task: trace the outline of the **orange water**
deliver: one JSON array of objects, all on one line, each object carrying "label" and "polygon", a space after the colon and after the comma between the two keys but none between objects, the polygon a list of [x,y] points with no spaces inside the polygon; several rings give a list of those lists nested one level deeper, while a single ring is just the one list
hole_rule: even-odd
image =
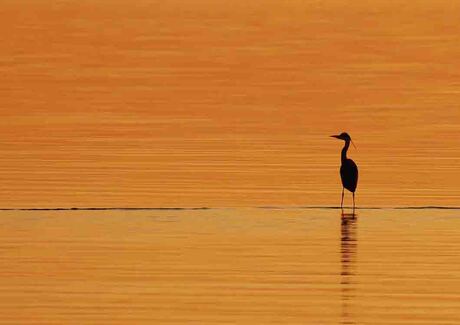
[{"label": "orange water", "polygon": [[218,209],[195,211],[115,211],[1,212],[0,243],[0,292],[0,324],[367,324],[371,325],[420,324],[460,324],[460,277],[458,269],[458,254],[460,247],[460,219],[456,210],[359,210],[358,219],[341,221],[339,211],[319,209],[290,210],[250,209]]},{"label": "orange water", "polygon": [[[111,0],[2,0],[0,27],[0,207],[85,207],[286,206],[337,205],[340,199],[339,160],[341,142],[328,136],[348,130],[359,149],[349,151],[361,170],[357,197],[359,206],[394,206],[459,205],[460,157],[460,3],[445,0],[383,1],[309,1]],[[458,269],[460,230],[457,210],[359,210],[358,220],[341,219],[337,209],[281,210],[237,209],[142,211],[0,211],[0,324],[447,324],[459,324],[460,279]]]},{"label": "orange water", "polygon": [[3,0],[1,4],[0,108],[0,207],[109,206],[229,206],[290,205],[335,205],[341,199],[338,173],[340,142],[327,136],[347,130],[359,148],[349,152],[361,168],[357,203],[362,206],[457,205],[459,196],[460,138],[460,4],[452,1],[256,1],[149,1],[101,0],[95,1]]}]

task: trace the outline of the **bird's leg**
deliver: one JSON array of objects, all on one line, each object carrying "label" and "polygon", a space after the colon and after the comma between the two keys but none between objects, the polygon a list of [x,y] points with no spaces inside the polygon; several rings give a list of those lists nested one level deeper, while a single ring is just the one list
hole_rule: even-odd
[{"label": "bird's leg", "polygon": [[353,199],[353,212],[352,212],[354,217],[355,213],[355,194],[353,191],[352,195]]},{"label": "bird's leg", "polygon": [[343,211],[343,207],[344,193],[344,188],[342,188],[341,204],[342,213]]}]

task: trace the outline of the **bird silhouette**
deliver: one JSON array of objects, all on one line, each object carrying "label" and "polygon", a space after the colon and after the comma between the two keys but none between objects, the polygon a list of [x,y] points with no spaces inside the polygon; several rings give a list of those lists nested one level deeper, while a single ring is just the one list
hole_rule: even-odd
[{"label": "bird silhouette", "polygon": [[353,216],[355,211],[355,193],[358,181],[358,167],[352,159],[347,158],[347,152],[349,148],[350,142],[354,145],[349,134],[344,132],[339,135],[330,136],[344,141],[346,142],[341,152],[341,161],[340,174],[343,187],[342,189],[341,206],[342,212],[343,210],[344,190],[345,188],[351,192],[353,197]]}]

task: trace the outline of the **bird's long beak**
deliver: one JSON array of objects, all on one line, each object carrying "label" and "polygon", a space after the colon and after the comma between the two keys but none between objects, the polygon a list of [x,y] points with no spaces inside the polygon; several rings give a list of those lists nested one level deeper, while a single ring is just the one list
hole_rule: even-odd
[{"label": "bird's long beak", "polygon": [[333,137],[339,139],[340,139],[339,135],[333,135],[329,137]]}]

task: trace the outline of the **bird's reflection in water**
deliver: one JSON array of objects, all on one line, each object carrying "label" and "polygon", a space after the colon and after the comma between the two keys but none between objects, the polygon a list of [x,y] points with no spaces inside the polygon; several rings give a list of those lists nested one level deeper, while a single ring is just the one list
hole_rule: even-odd
[{"label": "bird's reflection in water", "polygon": [[354,214],[350,215],[342,215],[341,224],[341,275],[340,273],[341,289],[342,315],[342,324],[349,324],[347,325],[355,324],[351,310],[354,297],[354,287],[353,278],[355,274],[356,261],[357,241],[356,233],[357,231],[357,219]]}]

